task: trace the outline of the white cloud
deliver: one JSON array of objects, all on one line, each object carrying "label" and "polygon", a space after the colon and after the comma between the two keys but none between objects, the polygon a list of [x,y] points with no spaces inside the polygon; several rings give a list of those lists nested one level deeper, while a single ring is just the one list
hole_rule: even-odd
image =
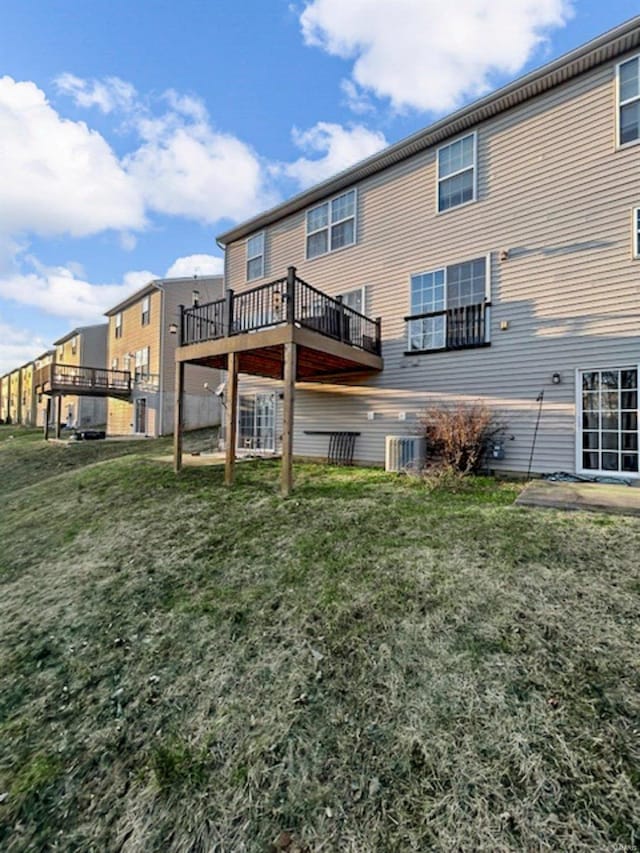
[{"label": "white cloud", "polygon": [[85,80],[69,73],[63,73],[54,80],[54,84],[60,93],[71,97],[78,106],[85,108],[96,106],[105,114],[109,113],[117,109],[128,110],[134,106],[137,98],[137,92],[133,85],[117,77],[108,77],[101,80]]},{"label": "white cloud", "polygon": [[100,322],[105,311],[158,276],[148,270],[127,272],[120,283],[93,284],[72,272],[73,265],[50,267],[43,265],[35,257],[25,257],[24,269],[0,278],[0,297],[22,305],[34,307],[50,315],[65,318],[70,326],[83,323],[88,324]]},{"label": "white cloud", "polygon": [[573,13],[573,0],[459,0],[445,4],[438,0],[337,0],[310,0],[299,17],[305,42],[347,60],[352,60],[351,100],[358,103],[364,91],[388,99],[396,109],[411,107],[420,110],[442,112],[453,109],[465,99],[478,96],[490,89],[495,75],[515,75],[533,55],[554,28],[563,26]]},{"label": "white cloud", "polygon": [[224,268],[224,263],[223,258],[206,254],[196,254],[179,258],[170,266],[166,273],[166,277],[190,277],[196,275],[200,276],[217,275],[223,274]]},{"label": "white cloud", "polygon": [[77,237],[91,235],[107,229],[141,229],[145,223],[144,205],[139,189],[134,185],[105,139],[82,123],[64,119],[49,105],[43,92],[32,82],[17,82],[7,76],[0,78],[0,137],[2,178],[0,182],[0,233],[10,235],[28,232],[44,235],[70,234]]},{"label": "white cloud", "polygon": [[293,130],[293,138],[296,145],[308,154],[321,156],[309,157],[302,157],[290,164],[283,164],[279,169],[288,176],[295,179],[303,188],[323,180],[339,172],[377,152],[387,145],[384,135],[379,132],[372,131],[361,125],[357,125],[346,128],[341,125],[327,122],[318,122],[315,126],[305,131]]},{"label": "white cloud", "polygon": [[267,172],[264,164],[250,147],[236,137],[213,130],[202,104],[192,97],[181,99],[171,92],[170,100],[174,110],[160,117],[141,117],[136,127],[144,141],[140,147],[125,158],[124,165],[151,210],[164,214],[187,217],[211,224],[223,218],[238,219],[246,218],[275,203],[278,199],[265,183]]},{"label": "white cloud", "polygon": [[0,376],[22,365],[36,357],[49,347],[39,335],[27,330],[15,328],[4,323],[0,322]]}]

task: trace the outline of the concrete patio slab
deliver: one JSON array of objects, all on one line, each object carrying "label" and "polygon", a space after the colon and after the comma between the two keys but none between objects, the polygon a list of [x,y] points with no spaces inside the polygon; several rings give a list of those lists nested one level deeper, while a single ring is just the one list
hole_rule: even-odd
[{"label": "concrete patio slab", "polygon": [[594,483],[572,482],[555,482],[544,480],[536,480],[527,484],[515,502],[518,506],[525,506],[577,511],[588,511],[640,516],[640,487]]}]

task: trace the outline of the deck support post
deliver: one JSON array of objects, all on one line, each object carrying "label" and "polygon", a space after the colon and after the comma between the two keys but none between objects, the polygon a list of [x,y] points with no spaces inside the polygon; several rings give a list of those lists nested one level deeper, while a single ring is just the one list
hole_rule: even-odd
[{"label": "deck support post", "polygon": [[174,422],[174,473],[179,473],[182,467],[183,438],[184,422],[184,380],[185,366],[184,362],[176,362],[175,387]]},{"label": "deck support post", "polygon": [[44,440],[48,442],[49,436],[49,429],[51,413],[52,403],[51,397],[48,395],[46,402],[45,416],[44,423]]},{"label": "deck support post", "polygon": [[295,343],[291,342],[284,345],[284,377],[282,451],[281,486],[281,493],[283,497],[288,497],[292,491],[293,483],[293,467],[292,463],[293,451],[294,406],[297,353]]},{"label": "deck support post", "polygon": [[234,476],[236,449],[238,400],[238,362],[239,358],[237,353],[233,352],[228,354],[227,361],[226,408],[225,443],[225,486],[231,486],[234,482]]},{"label": "deck support post", "polygon": [[57,397],[56,414],[55,435],[56,439],[60,439],[61,435],[62,408],[62,396],[60,393]]}]

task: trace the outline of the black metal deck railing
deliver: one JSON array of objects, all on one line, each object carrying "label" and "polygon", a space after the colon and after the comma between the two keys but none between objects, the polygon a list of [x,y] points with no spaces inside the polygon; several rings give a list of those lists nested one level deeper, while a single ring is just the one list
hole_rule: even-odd
[{"label": "black metal deck railing", "polygon": [[483,346],[489,344],[490,314],[491,302],[484,302],[475,304],[449,308],[444,310],[413,315],[404,318],[408,327],[408,336],[409,350],[421,352],[443,350],[462,349]]},{"label": "black metal deck railing", "polygon": [[213,302],[180,309],[180,345],[188,345],[261,330],[284,324],[295,324],[376,355],[380,355],[381,341],[381,321],[366,316],[343,304],[340,298],[331,297],[300,279],[294,268],[290,266],[287,277],[236,294],[228,289],[225,298]]}]

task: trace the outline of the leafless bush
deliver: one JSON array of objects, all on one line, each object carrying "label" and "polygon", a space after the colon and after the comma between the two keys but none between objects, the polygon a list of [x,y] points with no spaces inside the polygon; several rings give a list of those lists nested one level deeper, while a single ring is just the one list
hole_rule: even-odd
[{"label": "leafless bush", "polygon": [[425,410],[421,418],[422,433],[427,441],[427,458],[435,461],[431,467],[463,476],[479,471],[484,456],[491,443],[499,438],[505,432],[505,425],[490,408],[480,403],[470,405],[460,404],[454,406],[434,405]]}]

